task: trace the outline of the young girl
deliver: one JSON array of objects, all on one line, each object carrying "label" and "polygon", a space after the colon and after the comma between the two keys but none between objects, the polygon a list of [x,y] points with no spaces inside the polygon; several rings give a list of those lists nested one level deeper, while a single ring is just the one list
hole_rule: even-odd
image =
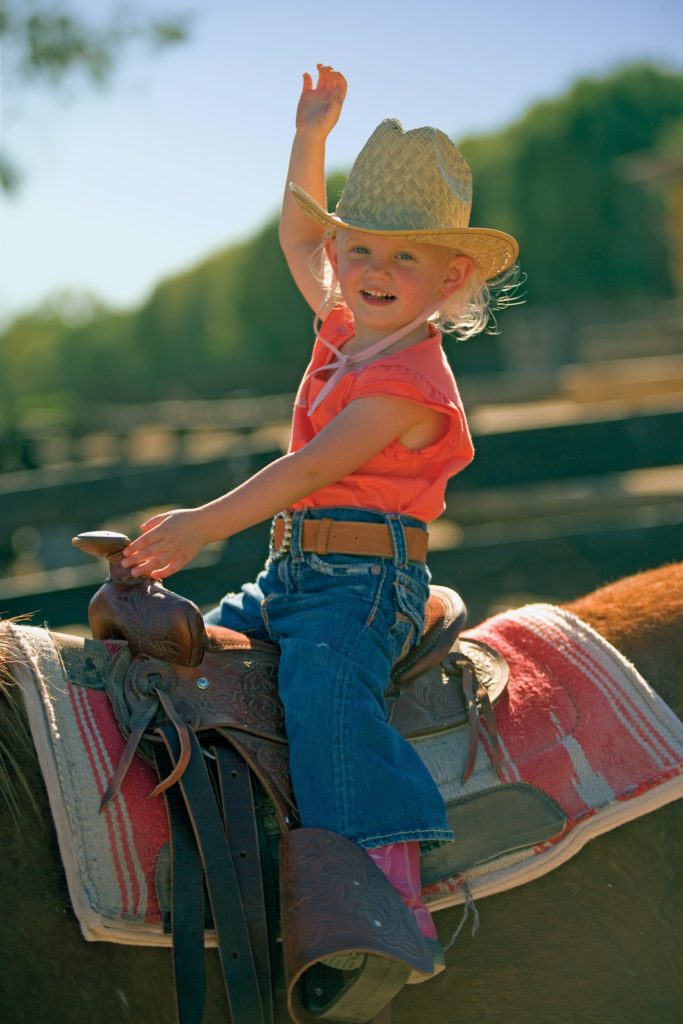
[{"label": "young girl", "polygon": [[[466,336],[484,327],[486,282],[513,266],[518,250],[513,238],[496,230],[468,228],[472,183],[467,163],[446,135],[430,127],[404,133],[398,121],[385,121],[377,128],[355,162],[335,213],[327,214],[324,172],[325,141],[340,115],[347,87],[342,74],[319,64],[317,85],[305,74],[280,224],[280,242],[295,282],[323,322],[296,400],[289,452],[232,491],[200,507],[152,516],[125,552],[124,566],[161,580],[182,568],[209,542],[232,535],[273,515],[270,556],[256,582],[226,596],[206,620],[277,642],[281,650],[279,685],[290,747],[291,775],[303,825],[339,832],[364,848],[401,894],[433,952],[435,973],[444,964],[433,922],[420,897],[419,844],[452,840],[438,788],[410,744],[387,723],[384,698],[393,665],[421,636],[428,593],[427,524],[443,512],[446,482],[472,460],[473,448],[460,398],[432,319],[436,313]],[[312,268],[322,246],[332,274],[327,288]]]}]

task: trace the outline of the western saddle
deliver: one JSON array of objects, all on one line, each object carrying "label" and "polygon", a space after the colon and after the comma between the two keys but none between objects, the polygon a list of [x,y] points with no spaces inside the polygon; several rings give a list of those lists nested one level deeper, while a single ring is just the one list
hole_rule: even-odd
[{"label": "western saddle", "polygon": [[[164,793],[170,820],[173,882],[171,915],[178,1014],[181,1024],[199,1024],[203,1015],[205,984],[203,960],[206,892],[233,1024],[273,1024],[273,980],[280,969],[278,936],[282,935],[282,959],[290,1016],[299,1024],[326,1021],[368,1022],[388,1004],[413,970],[430,973],[432,959],[411,915],[387,880],[360,848],[342,836],[324,830],[301,827],[289,776],[285,722],[277,690],[278,647],[217,626],[206,626],[197,605],[148,578],[132,578],[120,564],[127,536],[104,531],[79,534],[72,542],[84,552],[107,558],[111,574],[89,603],[89,622],[94,639],[127,641],[114,658],[106,687],[120,727],[128,743],[102,800],[102,809],[116,796],[136,752],[155,765],[161,780],[153,793]],[[386,698],[390,722],[409,739],[469,724],[470,734],[465,779],[473,769],[481,725],[485,728],[494,766],[500,768],[493,705],[507,685],[507,666],[497,653],[478,644],[477,659],[471,657],[473,641],[457,640],[466,620],[466,607],[454,590],[432,586],[422,642],[395,665]],[[265,795],[275,813],[280,839],[273,850],[256,809]],[[353,971],[336,970],[322,962],[340,952],[363,950],[363,966]],[[487,671],[481,672],[481,654],[486,658]]]}]

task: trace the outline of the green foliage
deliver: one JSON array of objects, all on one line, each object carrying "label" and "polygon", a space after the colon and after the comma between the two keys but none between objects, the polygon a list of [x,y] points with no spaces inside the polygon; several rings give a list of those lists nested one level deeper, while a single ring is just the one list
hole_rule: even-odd
[{"label": "green foliage", "polygon": [[[475,175],[474,225],[504,228],[519,237],[528,303],[562,303],[579,299],[615,299],[636,294],[666,295],[672,288],[666,261],[662,205],[657,194],[627,183],[618,173],[618,157],[676,138],[683,115],[683,77],[647,67],[633,67],[600,81],[581,81],[565,97],[535,106],[517,123],[495,135],[467,140],[461,144]],[[0,397],[9,409],[49,394],[63,403],[91,400],[143,401],[162,398],[219,397],[244,390],[263,393],[293,391],[310,349],[312,314],[293,284],[277,243],[277,220],[270,221],[254,238],[215,254],[186,273],[161,283],[141,309],[121,314],[99,310],[88,322],[75,324],[52,310],[20,318],[0,336]],[[458,347],[459,371],[481,372],[496,361],[495,342]],[[345,176],[337,173],[328,182],[329,205],[334,206]]]},{"label": "green foliage", "polygon": [[522,266],[528,277],[528,300],[548,303],[580,298],[598,298],[640,294],[669,295],[673,288],[667,262],[663,203],[659,195],[628,184],[618,172],[618,157],[649,148],[683,115],[683,76],[636,65],[602,80],[582,80],[564,98],[534,106],[522,120],[498,135],[462,141],[462,148],[472,167],[476,187],[472,224],[501,227],[519,238]]}]

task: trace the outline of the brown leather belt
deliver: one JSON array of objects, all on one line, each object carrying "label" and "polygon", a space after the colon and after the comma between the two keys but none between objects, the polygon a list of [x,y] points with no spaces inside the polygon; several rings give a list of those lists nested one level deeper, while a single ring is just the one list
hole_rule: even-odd
[{"label": "brown leather belt", "polygon": [[[394,546],[390,527],[384,523],[346,522],[326,518],[318,520],[304,520],[301,547],[305,552],[314,552],[320,555],[331,554],[342,554],[394,558]],[[282,557],[290,550],[292,525],[290,513],[279,513],[272,522],[270,552],[272,559]],[[408,560],[423,562],[427,560],[428,532],[414,527],[403,527],[407,549]]]}]

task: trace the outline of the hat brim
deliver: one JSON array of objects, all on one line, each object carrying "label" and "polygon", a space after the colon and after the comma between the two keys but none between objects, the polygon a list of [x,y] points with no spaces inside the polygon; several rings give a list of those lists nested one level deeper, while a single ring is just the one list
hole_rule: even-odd
[{"label": "hat brim", "polygon": [[352,223],[328,212],[306,192],[293,182],[289,182],[289,188],[303,210],[326,228],[355,230],[368,234],[411,239],[415,241],[444,246],[469,256],[474,260],[478,277],[482,280],[489,280],[498,276],[514,265],[520,249],[515,238],[507,233],[494,229],[482,228],[397,230],[372,228],[365,225]]}]

